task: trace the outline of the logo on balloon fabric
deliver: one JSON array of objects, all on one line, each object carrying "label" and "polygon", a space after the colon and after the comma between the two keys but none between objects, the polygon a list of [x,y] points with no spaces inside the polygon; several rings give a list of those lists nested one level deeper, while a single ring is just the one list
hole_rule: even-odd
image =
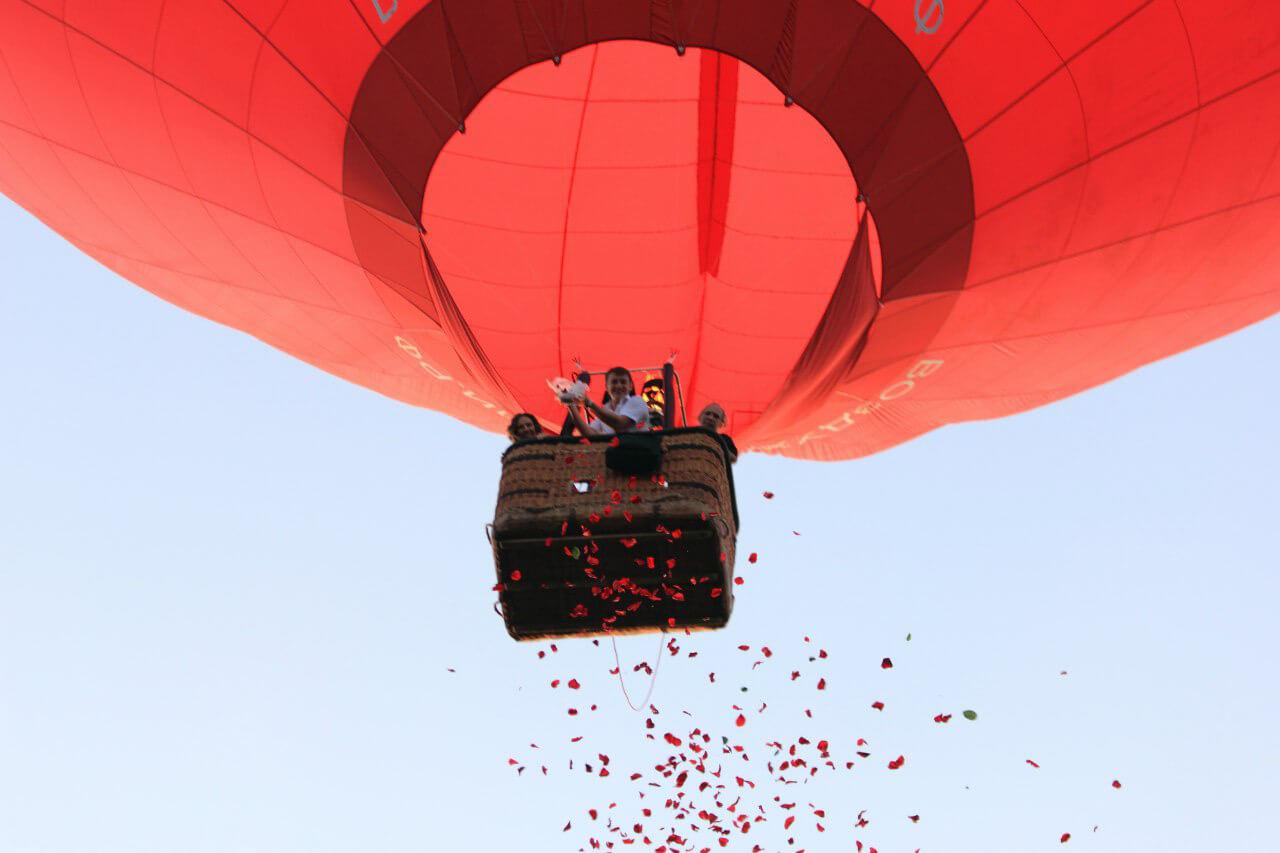
[{"label": "logo on balloon fabric", "polygon": [[[943,0],[930,0],[927,8],[922,13],[922,5],[925,0],[915,0],[914,13],[916,24],[917,33],[933,34],[939,30],[942,24],[944,11]],[[935,10],[937,14],[936,19],[932,18]]]},{"label": "logo on balloon fabric", "polygon": [[384,12],[381,5],[380,0],[373,0],[373,5],[381,20],[384,24],[388,22],[397,9],[398,4],[398,0],[391,0],[390,8]]}]

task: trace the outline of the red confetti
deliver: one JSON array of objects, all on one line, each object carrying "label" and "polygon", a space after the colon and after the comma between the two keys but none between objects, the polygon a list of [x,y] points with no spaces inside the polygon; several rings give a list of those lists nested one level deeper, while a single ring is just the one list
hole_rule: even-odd
[{"label": "red confetti", "polygon": [[909,815],[908,818],[912,823],[918,823],[921,817],[917,814],[915,815]]},{"label": "red confetti", "polygon": [[882,712],[884,708],[884,703],[880,701],[877,701],[872,703],[871,707]]},{"label": "red confetti", "polygon": [[756,563],[758,559],[758,554],[755,552],[751,552],[748,558],[748,562],[752,564]]},{"label": "red confetti", "polygon": [[900,755],[897,759],[893,760],[888,763],[888,769],[893,770],[901,769],[905,762],[904,756]]},{"label": "red confetti", "polygon": [[1026,759],[1026,763],[1034,768],[1040,769],[1040,765],[1036,762],[1030,759]]},{"label": "red confetti", "polygon": [[824,678],[820,678],[817,684],[817,690],[826,690],[826,683]]},{"label": "red confetti", "polygon": [[517,582],[522,579],[522,572],[517,569],[511,572],[511,580]]},{"label": "red confetti", "polygon": [[1122,786],[1119,780],[1112,780],[1111,786],[1116,789],[1120,789]]},{"label": "red confetti", "polygon": [[881,668],[886,670],[893,668],[893,664],[890,658],[887,657],[882,660]]},{"label": "red confetti", "polygon": [[766,499],[771,499],[774,497],[774,493],[770,491],[764,491],[762,496]]},{"label": "red confetti", "polygon": [[746,718],[743,714],[739,714],[736,720],[736,727],[744,727],[746,722]]},{"label": "red confetti", "polygon": [[580,689],[580,684],[576,678],[570,678],[566,684],[567,687],[575,690]]},{"label": "red confetti", "polygon": [[1063,833],[1060,839],[1060,843],[1067,843],[1070,839],[1071,835],[1068,831],[1068,833]]},{"label": "red confetti", "polygon": [[734,585],[744,585],[744,579],[740,576],[736,576],[734,579]]}]

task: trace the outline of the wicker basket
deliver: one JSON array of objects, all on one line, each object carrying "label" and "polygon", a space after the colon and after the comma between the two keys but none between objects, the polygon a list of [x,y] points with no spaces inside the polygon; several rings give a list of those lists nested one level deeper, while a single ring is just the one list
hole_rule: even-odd
[{"label": "wicker basket", "polygon": [[733,608],[732,577],[737,518],[731,469],[722,443],[712,432],[694,428],[661,432],[662,462],[655,475],[632,477],[612,471],[604,462],[613,437],[536,440],[515,444],[506,452],[491,536],[498,576],[499,598],[509,634],[521,640],[555,637],[724,627]]}]

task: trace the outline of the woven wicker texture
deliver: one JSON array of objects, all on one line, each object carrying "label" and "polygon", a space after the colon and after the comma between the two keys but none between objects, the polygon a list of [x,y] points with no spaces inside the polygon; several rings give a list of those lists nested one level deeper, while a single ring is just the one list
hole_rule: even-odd
[{"label": "woven wicker texture", "polygon": [[[609,442],[595,441],[589,444],[546,442],[532,442],[511,448],[504,461],[494,525],[498,536],[546,530],[549,519],[557,528],[564,520],[576,525],[609,505],[614,491],[622,494],[622,503],[591,527],[599,533],[624,531],[628,526],[618,509],[628,509],[637,520],[698,516],[703,513],[726,520],[728,540],[736,536],[731,488],[721,444],[708,433],[680,432],[662,436],[663,459],[658,478],[631,477],[608,470],[604,462]],[[583,493],[574,484],[591,484]],[[630,502],[631,495],[639,495],[639,503]]]},{"label": "woven wicker texture", "polygon": [[[661,434],[662,460],[658,472],[649,477],[620,474],[606,467],[609,440],[586,443],[546,440],[513,445],[504,458],[493,535],[504,617],[512,637],[527,639],[588,634],[656,631],[672,627],[696,629],[723,627],[731,611],[736,529],[732,480],[720,441],[702,430],[679,430]],[[590,593],[591,586],[621,574],[648,589],[664,588],[655,600],[645,600],[643,608],[623,613],[616,598],[613,605]],[[565,553],[601,548],[594,573],[585,576],[577,558],[567,559]],[[657,574],[635,568],[641,555],[657,556]],[[678,572],[662,571],[666,558],[680,551]],[[685,596],[671,599],[668,583],[685,583]],[[711,587],[722,588],[718,600],[705,598]],[[618,546],[627,537],[639,537],[640,545]],[[591,613],[569,616],[579,602]],[[514,569],[519,569],[522,580],[512,583]]]}]

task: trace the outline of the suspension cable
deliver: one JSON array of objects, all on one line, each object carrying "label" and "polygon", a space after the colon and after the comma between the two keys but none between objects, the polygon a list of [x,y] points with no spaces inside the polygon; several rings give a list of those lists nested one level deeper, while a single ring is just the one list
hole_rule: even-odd
[{"label": "suspension cable", "polygon": [[633,703],[627,690],[624,677],[621,671],[621,665],[615,637],[611,635],[610,639],[612,644],[618,679],[626,702],[633,711],[639,712],[648,706],[653,693],[663,657],[664,643],[668,632],[664,629],[659,638],[659,643],[657,651],[657,659],[650,680],[649,687],[644,699],[638,707]]}]

